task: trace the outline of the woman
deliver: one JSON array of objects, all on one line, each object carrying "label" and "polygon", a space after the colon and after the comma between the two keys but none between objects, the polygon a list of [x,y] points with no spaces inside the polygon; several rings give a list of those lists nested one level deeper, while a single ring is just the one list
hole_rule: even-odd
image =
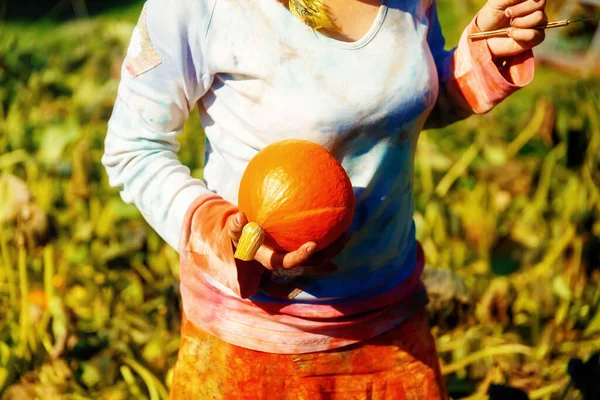
[{"label": "woman", "polygon": [[[151,226],[180,253],[183,312],[182,340],[171,392],[173,399],[360,399],[447,398],[435,349],[423,310],[427,300],[420,278],[423,260],[413,227],[412,167],[415,144],[422,128],[446,125],[475,113],[484,113],[533,79],[532,48],[543,40],[544,33],[530,28],[545,21],[544,0],[489,0],[466,29],[456,49],[446,52],[434,0],[308,0],[279,3],[274,0],[176,0],[170,3],[148,0],[140,17],[123,68],[118,98],[109,124],[104,161],[112,185],[119,187],[124,201],[135,204]],[[315,253],[312,241],[285,255],[262,246],[253,262],[235,260],[232,252],[247,219],[235,207],[239,182],[248,161],[267,144],[290,137],[311,140],[327,148],[338,158],[351,178],[356,198],[355,218],[349,233],[326,250]],[[208,144],[204,181],[194,179],[178,159],[176,138],[194,105],[199,104]],[[510,37],[470,42],[465,34],[512,25]]]}]

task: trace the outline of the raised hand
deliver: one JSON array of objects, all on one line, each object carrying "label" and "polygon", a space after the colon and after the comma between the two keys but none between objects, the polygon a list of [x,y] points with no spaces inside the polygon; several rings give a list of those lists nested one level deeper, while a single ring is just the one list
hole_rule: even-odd
[{"label": "raised hand", "polygon": [[547,22],[547,16],[545,12],[545,0],[488,0],[478,14],[476,23],[480,30],[485,31],[509,27],[509,37],[496,37],[487,39],[488,46],[494,58],[501,58],[515,55],[532,48],[542,43],[545,37],[545,31],[531,28],[535,26]]}]

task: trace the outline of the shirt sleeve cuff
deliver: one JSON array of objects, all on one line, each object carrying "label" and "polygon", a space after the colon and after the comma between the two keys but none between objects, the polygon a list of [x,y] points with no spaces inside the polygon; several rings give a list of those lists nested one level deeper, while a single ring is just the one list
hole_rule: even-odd
[{"label": "shirt sleeve cuff", "polygon": [[[247,298],[253,295],[258,289],[264,270],[263,266],[255,261],[247,262],[234,259],[233,246],[226,227],[227,219],[238,211],[237,207],[215,194],[206,194],[197,198],[189,207],[184,218],[179,247],[180,259],[181,264],[194,267],[184,269],[196,273],[204,273],[229,289],[242,298]],[[181,281],[187,278],[181,275]]]},{"label": "shirt sleeve cuff", "polygon": [[448,92],[454,99],[458,103],[478,114],[482,114],[488,112],[507,97],[513,93],[529,84],[533,80],[535,63],[532,50],[528,50],[517,55],[496,61],[503,66],[498,66],[493,59],[486,40],[472,40],[467,38],[467,34],[481,32],[476,23],[477,15],[464,31],[458,45],[449,61]]}]

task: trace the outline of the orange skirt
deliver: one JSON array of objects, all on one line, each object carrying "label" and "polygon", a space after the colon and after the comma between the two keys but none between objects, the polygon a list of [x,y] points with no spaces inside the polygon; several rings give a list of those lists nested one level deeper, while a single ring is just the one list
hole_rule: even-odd
[{"label": "orange skirt", "polygon": [[405,322],[385,333],[363,342],[346,347],[323,352],[295,355],[265,353],[234,346],[202,331],[183,318],[181,345],[172,383],[170,399],[277,400],[359,400],[447,399],[444,382],[441,372],[434,339],[430,332],[426,312],[422,310]]}]

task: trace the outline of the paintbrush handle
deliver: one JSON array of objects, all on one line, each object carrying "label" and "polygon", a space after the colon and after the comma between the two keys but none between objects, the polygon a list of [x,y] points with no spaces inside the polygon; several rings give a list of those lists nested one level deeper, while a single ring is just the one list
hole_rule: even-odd
[{"label": "paintbrush handle", "polygon": [[[468,39],[482,39],[494,37],[501,37],[508,36],[508,32],[510,28],[504,28],[495,30],[480,32],[469,34],[467,36]],[[558,21],[550,22],[532,27],[531,29],[539,29],[539,30],[555,28],[569,25],[572,21],[567,19]]]}]

